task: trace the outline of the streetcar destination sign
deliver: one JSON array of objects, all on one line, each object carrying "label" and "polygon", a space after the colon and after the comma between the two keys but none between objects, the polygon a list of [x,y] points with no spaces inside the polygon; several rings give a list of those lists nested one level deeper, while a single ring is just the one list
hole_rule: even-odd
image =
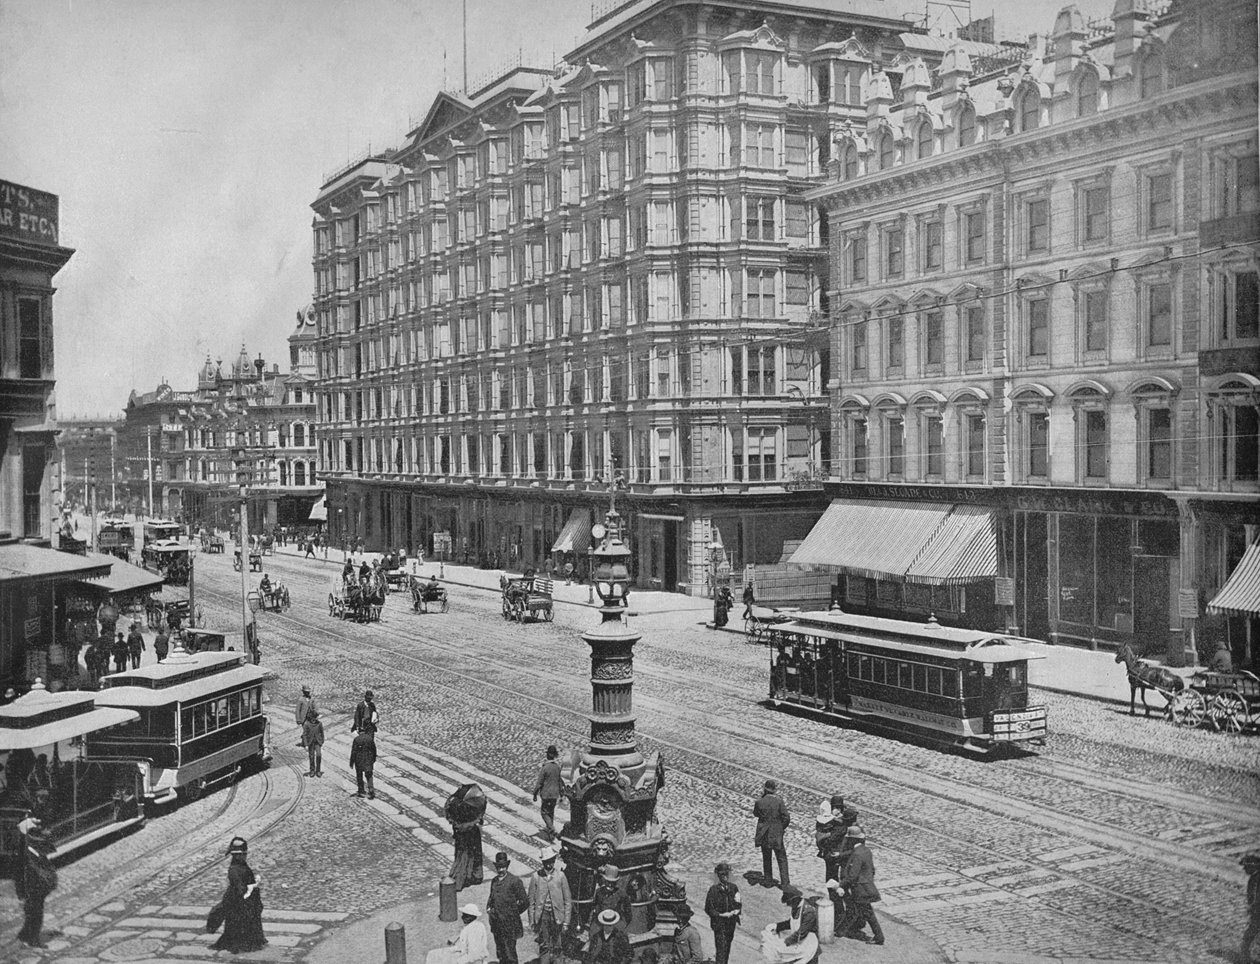
[{"label": "streetcar destination sign", "polygon": [[59,200],[56,195],[14,183],[0,180],[0,235],[38,244],[57,245],[59,236],[58,224]]}]

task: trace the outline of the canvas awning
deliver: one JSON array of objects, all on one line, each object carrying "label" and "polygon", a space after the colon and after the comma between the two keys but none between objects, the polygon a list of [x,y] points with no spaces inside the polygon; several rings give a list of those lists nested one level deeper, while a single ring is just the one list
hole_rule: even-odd
[{"label": "canvas awning", "polygon": [[1207,612],[1211,614],[1233,616],[1260,616],[1260,543],[1255,543],[1248,547],[1243,557],[1223,587],[1208,604]]},{"label": "canvas awning", "polygon": [[88,559],[88,557],[20,543],[0,545],[0,583],[20,580],[43,581],[106,575],[109,570],[107,563]]},{"label": "canvas awning", "polygon": [[948,503],[898,503],[874,500],[855,499],[851,500],[834,500],[788,561],[794,565],[873,578],[903,577],[947,518],[953,506]]},{"label": "canvas awning", "polygon": [[579,508],[573,510],[551,549],[552,553],[563,553],[567,552],[582,553],[587,551],[590,541],[591,517],[589,509]]},{"label": "canvas awning", "polygon": [[961,585],[997,576],[997,552],[995,532],[990,512],[982,507],[963,505],[956,505],[939,529],[905,573],[906,582],[940,586]]},{"label": "canvas awning", "polygon": [[101,590],[110,594],[125,594],[161,588],[164,581],[161,576],[107,554],[88,552],[85,557],[92,561],[97,561],[110,566],[109,572],[100,576],[91,576],[77,580],[80,584]]},{"label": "canvas awning", "polygon": [[319,500],[312,506],[308,517],[308,521],[327,522],[327,505],[326,496],[321,496]]},{"label": "canvas awning", "polygon": [[896,578],[928,585],[958,585],[996,576],[997,557],[995,536],[990,512],[985,508],[945,503],[905,503],[875,500],[834,500],[788,562],[806,568],[874,578]]}]

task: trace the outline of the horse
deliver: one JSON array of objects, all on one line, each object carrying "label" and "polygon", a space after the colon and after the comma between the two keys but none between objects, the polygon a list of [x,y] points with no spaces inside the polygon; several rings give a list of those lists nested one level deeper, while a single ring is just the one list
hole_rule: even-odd
[{"label": "horse", "polygon": [[1166,700],[1165,714],[1171,712],[1172,698],[1169,694],[1176,694],[1185,688],[1185,681],[1178,675],[1163,667],[1153,666],[1137,657],[1130,644],[1126,642],[1119,648],[1114,661],[1125,664],[1131,692],[1130,716],[1135,715],[1135,701],[1137,693],[1141,692],[1146,718],[1150,716],[1150,708],[1145,699],[1146,689],[1156,689]]}]

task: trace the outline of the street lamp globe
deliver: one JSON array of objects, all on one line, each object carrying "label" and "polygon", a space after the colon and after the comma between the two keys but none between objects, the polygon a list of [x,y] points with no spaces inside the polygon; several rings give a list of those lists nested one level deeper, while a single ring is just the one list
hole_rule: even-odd
[{"label": "street lamp globe", "polygon": [[605,607],[623,606],[630,578],[628,563],[631,553],[621,541],[614,528],[610,527],[604,530],[601,543],[592,553],[594,560],[594,581],[595,589]]}]

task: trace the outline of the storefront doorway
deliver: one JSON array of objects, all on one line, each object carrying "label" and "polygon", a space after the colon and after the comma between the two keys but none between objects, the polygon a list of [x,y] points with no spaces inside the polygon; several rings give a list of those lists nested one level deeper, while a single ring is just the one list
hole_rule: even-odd
[{"label": "storefront doorway", "polygon": [[1170,632],[1171,564],[1174,560],[1163,556],[1145,556],[1139,555],[1134,557],[1133,577],[1134,581],[1134,639],[1139,655],[1163,659],[1168,650]]},{"label": "storefront doorway", "polygon": [[1041,640],[1049,639],[1048,598],[1048,559],[1046,514],[1023,512],[1016,515],[1015,534],[1016,572],[1022,574],[1017,584],[1016,617],[1020,635]]}]

